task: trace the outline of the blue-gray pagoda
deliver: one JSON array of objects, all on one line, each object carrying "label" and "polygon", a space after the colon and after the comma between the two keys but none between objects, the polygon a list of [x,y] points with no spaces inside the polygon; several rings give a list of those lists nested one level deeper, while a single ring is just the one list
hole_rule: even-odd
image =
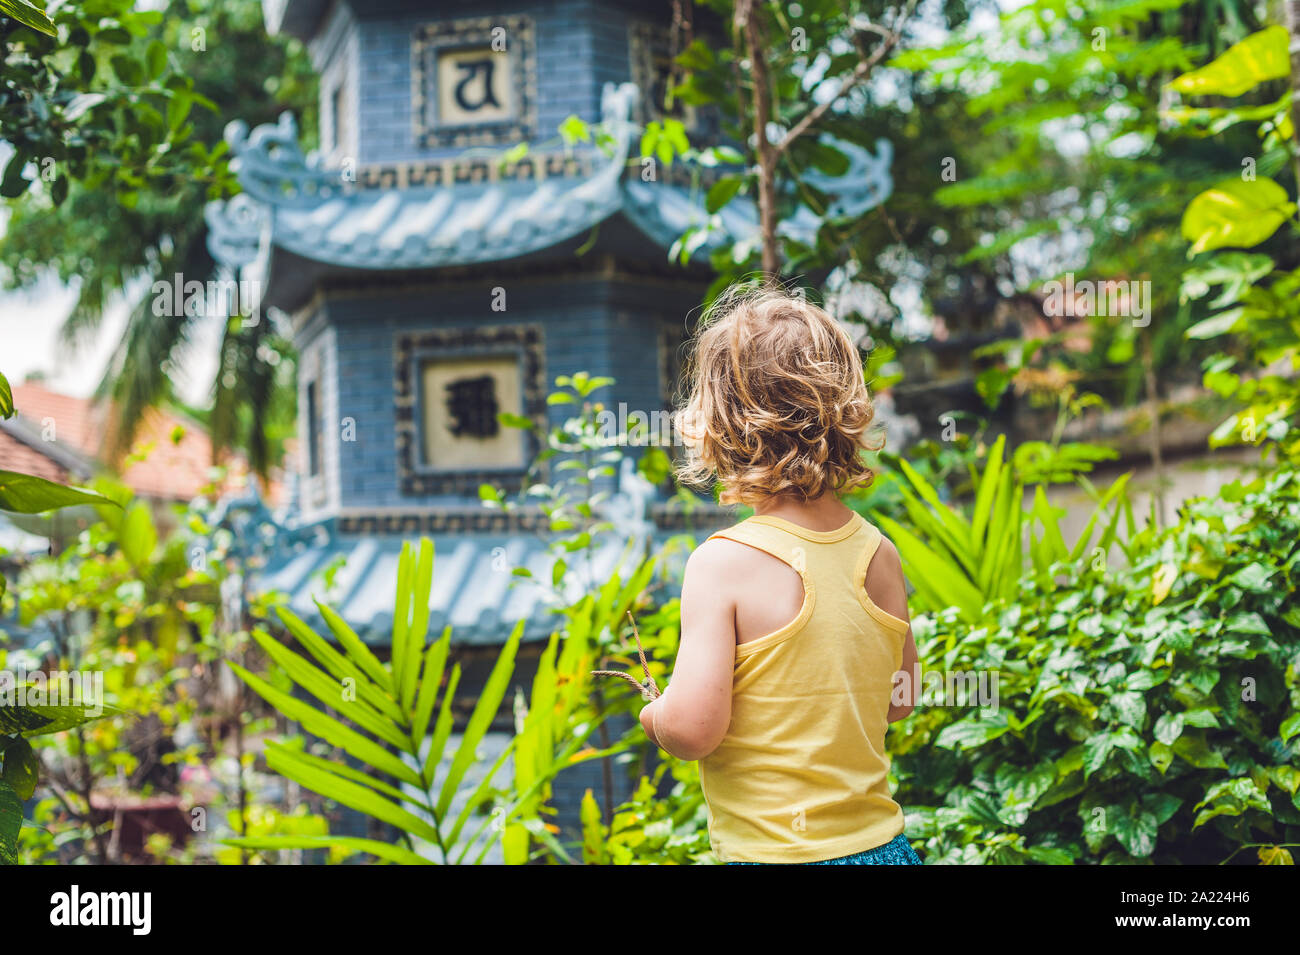
[{"label": "blue-gray pagoda", "polygon": [[[646,123],[658,119],[672,51],[670,3],[563,0],[547,3],[266,0],[267,26],[303,39],[320,74],[321,150],[304,156],[291,117],[250,131],[237,122],[228,130],[243,194],[209,208],[210,246],[219,263],[260,291],[260,308],[286,314],[299,352],[300,449],[293,530],[276,535],[260,584],[287,593],[294,611],[311,620],[325,588],[320,572],[345,560],[328,598],[366,641],[383,645],[388,640],[397,556],[403,540],[431,535],[437,552],[431,627],[452,626],[457,644],[498,644],[520,618],[531,638],[554,629],[540,588],[509,572],[522,566],[549,580],[545,519],[534,510],[485,510],[478,497],[481,483],[517,491],[537,448],[527,432],[500,425],[501,412],[551,424],[572,411],[545,401],[555,377],[583,371],[617,380],[601,400],[647,414],[670,410],[690,316],[712,279],[708,254],[725,243],[756,240],[757,215],[743,196],[711,216],[702,203],[710,170],[640,159],[639,142]],[[840,143],[852,163],[848,176],[816,184],[835,196],[837,215],[859,214],[887,197],[889,145],[882,142],[876,154]],[[681,529],[681,513],[668,505],[666,490],[618,488],[620,506],[652,537]],[[677,114],[696,143],[717,143],[717,119],[683,107]],[[600,130],[600,135],[570,143],[558,131],[571,115]],[[626,541],[613,540],[596,554],[599,569],[613,572]],[[815,231],[816,218],[804,209],[782,226],[795,234]],[[730,520],[707,505],[695,518],[703,530]],[[701,230],[684,258],[677,243],[691,229]]]}]

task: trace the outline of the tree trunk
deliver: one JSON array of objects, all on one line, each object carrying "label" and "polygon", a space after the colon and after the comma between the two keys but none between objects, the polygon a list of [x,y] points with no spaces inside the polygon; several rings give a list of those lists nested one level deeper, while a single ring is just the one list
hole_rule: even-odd
[{"label": "tree trunk", "polygon": [[780,257],[776,221],[776,169],[778,156],[767,136],[772,106],[770,82],[762,31],[752,0],[741,0],[736,7],[736,25],[743,36],[746,52],[750,61],[753,86],[754,129],[757,164],[758,203],[762,255],[761,259],[765,282],[776,283],[780,267]]}]

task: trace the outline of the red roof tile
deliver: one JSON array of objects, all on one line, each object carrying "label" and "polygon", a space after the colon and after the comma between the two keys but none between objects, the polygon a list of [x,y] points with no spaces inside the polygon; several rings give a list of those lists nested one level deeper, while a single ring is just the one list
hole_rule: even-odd
[{"label": "red roof tile", "polygon": [[[165,409],[154,409],[145,413],[130,451],[117,468],[124,483],[141,496],[165,500],[186,501],[204,492],[212,483],[213,454],[210,437],[200,424]],[[87,457],[103,462],[106,437],[115,425],[108,404],[61,394],[29,381],[13,387],[15,409],[26,424],[46,438]],[[0,467],[59,480],[66,478],[66,471],[48,457],[5,434],[8,442],[0,444]],[[235,457],[228,462],[228,474],[222,489],[244,486],[247,482],[247,468],[242,458]],[[279,503],[284,489],[273,479],[266,493],[271,504]],[[61,476],[49,477],[56,469]]]},{"label": "red roof tile", "polygon": [[70,483],[68,471],[44,454],[5,431],[0,430],[0,470],[7,470],[32,475],[60,483]]}]

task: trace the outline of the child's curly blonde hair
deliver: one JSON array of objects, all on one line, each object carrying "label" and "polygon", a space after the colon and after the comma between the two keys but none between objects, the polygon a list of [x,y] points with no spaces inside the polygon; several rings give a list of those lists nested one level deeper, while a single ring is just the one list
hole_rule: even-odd
[{"label": "child's curly blonde hair", "polygon": [[805,501],[872,482],[873,474],[860,453],[884,446],[870,443],[868,431],[874,415],[858,348],[842,326],[822,309],[776,288],[751,289],[741,286],[729,290],[711,306],[702,321],[689,372],[691,394],[676,414],[676,425],[688,452],[676,472],[687,484],[706,485],[715,479],[722,484],[720,502],[751,504],[779,495],[790,495]]}]

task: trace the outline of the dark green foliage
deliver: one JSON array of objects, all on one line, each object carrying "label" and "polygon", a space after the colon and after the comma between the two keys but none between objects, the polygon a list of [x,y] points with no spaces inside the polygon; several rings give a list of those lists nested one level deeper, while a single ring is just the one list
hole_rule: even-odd
[{"label": "dark green foliage", "polygon": [[1296,666],[1300,645],[1300,602],[1295,598],[1300,561],[1300,474],[1289,468],[1254,482],[1227,486],[1219,497],[1187,502],[1180,523],[1165,532],[1142,531],[1128,544],[1133,566],[1058,565],[1046,584],[1027,577],[1015,602],[990,606],[984,625],[963,625],[952,609],[914,622],[924,667],[944,671],[998,671],[1000,707],[984,715],[970,707],[923,706],[890,734],[899,799],[909,813],[909,836],[922,842],[931,862],[1215,863],[1228,859],[1255,861],[1244,849],[1300,843],[1300,782],[1295,740],[1300,731]]}]

